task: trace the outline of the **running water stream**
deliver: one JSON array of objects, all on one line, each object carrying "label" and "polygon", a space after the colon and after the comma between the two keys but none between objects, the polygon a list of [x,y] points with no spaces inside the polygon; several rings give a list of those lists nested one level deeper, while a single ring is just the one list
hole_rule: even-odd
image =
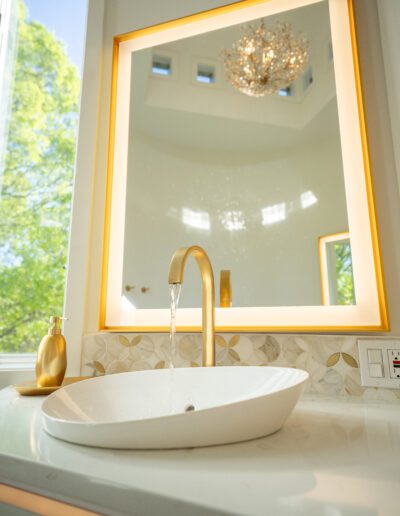
[{"label": "running water stream", "polygon": [[176,351],[176,313],[178,306],[181,289],[181,283],[170,284],[170,302],[171,300],[170,309],[171,316],[170,327],[170,362],[169,367],[174,368],[173,361]]}]

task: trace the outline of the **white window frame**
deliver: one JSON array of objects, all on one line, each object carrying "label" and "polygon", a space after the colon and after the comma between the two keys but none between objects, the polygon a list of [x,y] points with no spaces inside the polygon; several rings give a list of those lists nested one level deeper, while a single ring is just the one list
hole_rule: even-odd
[{"label": "white window frame", "polygon": [[[90,239],[94,165],[96,149],[97,128],[99,112],[99,95],[102,59],[103,27],[105,0],[87,0],[86,29],[84,63],[83,69],[76,156],[68,256],[63,315],[69,319],[64,324],[63,330],[67,343],[67,376],[76,376],[80,374],[81,351],[81,343],[84,330],[84,322]],[[36,354],[0,354],[0,388],[22,381],[33,379]]]},{"label": "white window frame", "polygon": [[94,182],[97,145],[97,129],[101,112],[100,95],[103,52],[103,28],[105,9],[105,0],[88,0],[84,66],[83,67],[80,111],[72,205],[67,271],[63,315],[67,318],[63,326],[63,332],[67,342],[67,367],[66,376],[76,376],[80,375],[81,363],[82,339],[85,329],[86,304],[89,287],[89,275],[90,249],[92,225],[92,206],[94,191]]},{"label": "white window frame", "polygon": [[16,42],[15,31],[11,29],[13,25],[17,25],[17,19],[16,4],[11,0],[0,0],[0,74],[3,86],[0,91],[0,180],[0,186],[2,182],[1,172],[3,165],[4,156],[3,147],[6,143],[7,125],[7,111],[9,110],[10,98],[9,86],[10,76],[6,71],[10,72],[9,67],[9,59],[15,51],[15,40]]},{"label": "white window frame", "polygon": [[[7,385],[32,378],[34,374],[35,355],[28,353],[24,354],[16,353],[0,353],[0,389]],[[10,49],[12,53],[13,51],[15,32],[10,28],[16,15],[15,11],[16,5],[12,0],[0,0],[0,13],[1,17],[0,26],[0,77],[5,77],[8,66],[8,60]],[[0,92],[0,100],[4,110],[9,108],[8,102],[9,98],[9,87],[10,85],[6,79]],[[0,131],[0,140],[3,142],[0,147],[0,171],[2,168],[4,153],[2,148],[6,141],[4,135],[8,132],[5,125],[6,116],[3,116]],[[0,175],[0,186],[3,178]]]},{"label": "white window frame", "polygon": [[14,383],[18,383],[22,381],[30,380],[34,378],[34,372],[36,357],[36,353],[0,353],[0,389],[6,386]]}]

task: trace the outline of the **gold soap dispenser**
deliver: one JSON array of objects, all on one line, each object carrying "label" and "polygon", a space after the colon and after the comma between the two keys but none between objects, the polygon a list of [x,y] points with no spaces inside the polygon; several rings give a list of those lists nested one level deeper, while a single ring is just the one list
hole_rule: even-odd
[{"label": "gold soap dispenser", "polygon": [[39,346],[36,363],[36,379],[38,387],[55,387],[61,385],[65,375],[67,363],[66,352],[66,342],[64,337],[61,333],[61,320],[66,318],[55,316],[50,318],[50,325],[47,336],[44,336]]}]

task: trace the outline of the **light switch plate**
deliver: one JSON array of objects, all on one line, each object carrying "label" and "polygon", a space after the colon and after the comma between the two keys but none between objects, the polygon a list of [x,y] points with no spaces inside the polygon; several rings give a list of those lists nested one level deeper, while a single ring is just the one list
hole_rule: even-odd
[{"label": "light switch plate", "polygon": [[[400,356],[400,339],[372,338],[370,339],[358,339],[359,359],[361,378],[361,385],[366,386],[400,389],[400,378],[394,377],[393,371],[394,371],[392,356],[398,350]],[[370,365],[377,362],[371,358],[381,357],[382,364],[383,377],[372,377],[369,371],[373,372],[378,368],[370,367]],[[381,350],[381,355],[376,351]]]}]

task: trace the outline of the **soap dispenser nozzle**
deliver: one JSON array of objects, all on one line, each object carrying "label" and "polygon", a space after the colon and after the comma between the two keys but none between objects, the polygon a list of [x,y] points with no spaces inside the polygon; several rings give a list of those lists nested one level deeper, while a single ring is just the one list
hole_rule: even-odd
[{"label": "soap dispenser nozzle", "polygon": [[49,335],[60,335],[61,333],[61,321],[64,320],[69,320],[65,317],[55,316],[51,316],[53,317],[50,317],[50,326],[48,332]]}]

